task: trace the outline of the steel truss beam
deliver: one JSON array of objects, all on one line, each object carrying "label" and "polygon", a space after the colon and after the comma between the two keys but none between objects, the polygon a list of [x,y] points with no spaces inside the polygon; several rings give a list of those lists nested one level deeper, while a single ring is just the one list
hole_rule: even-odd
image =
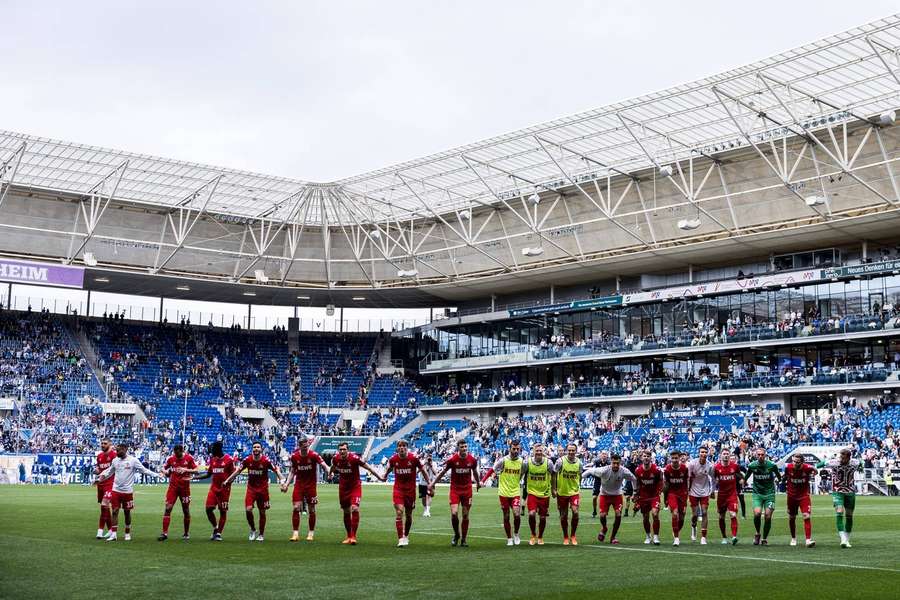
[{"label": "steel truss beam", "polygon": [[27,147],[27,143],[23,141],[16,150],[14,150],[10,157],[0,164],[0,207],[3,204],[9,189],[14,181],[20,164]]},{"label": "steel truss beam", "polygon": [[[214,194],[217,187],[224,175],[219,175],[206,183],[189,195],[174,208],[167,213],[161,234],[161,242],[165,235],[168,224],[176,242],[176,246],[164,260],[160,262],[162,245],[157,253],[157,261],[151,272],[155,273],[164,268],[184,245],[188,236],[204,214],[209,203]],[[198,209],[192,208],[194,201],[202,197],[203,199]],[[173,215],[178,212],[178,222],[176,225]]]},{"label": "steel truss beam", "polygon": [[[130,162],[126,159],[111,172],[96,184],[85,194],[87,200],[82,200],[78,205],[79,212],[76,216],[76,225],[79,214],[83,218],[86,232],[81,242],[75,250],[71,251],[63,263],[71,264],[75,257],[78,256],[92,238],[101,219],[116,193],[123,176]],[[73,231],[72,243],[74,243],[76,235]]]},{"label": "steel truss beam", "polygon": [[303,188],[278,203],[279,207],[285,204],[290,204],[289,211],[276,227],[271,220],[259,219],[259,234],[258,238],[252,227],[248,229],[257,252],[255,256],[235,278],[239,280],[264,257],[269,248],[288,223],[295,221],[301,209],[309,199],[307,188]]}]

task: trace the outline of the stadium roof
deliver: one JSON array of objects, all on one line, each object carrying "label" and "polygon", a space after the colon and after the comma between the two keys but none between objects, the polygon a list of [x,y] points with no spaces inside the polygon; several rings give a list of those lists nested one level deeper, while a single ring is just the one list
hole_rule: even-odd
[{"label": "stadium roof", "polygon": [[711,157],[765,136],[776,128],[810,129],[830,120],[864,119],[898,108],[900,79],[900,15],[894,15],[714,76],[331,183],[319,183],[167,159],[42,138],[6,131],[0,132],[0,160],[9,158],[26,143],[15,177],[15,186],[58,192],[86,194],[113,171],[127,163],[115,199],[164,207],[182,206],[194,202],[212,181],[217,186],[207,211],[247,218],[269,218],[316,225],[362,224],[423,218],[430,219],[487,205],[507,205],[510,201],[580,182],[633,173],[675,160],[699,156]]}]

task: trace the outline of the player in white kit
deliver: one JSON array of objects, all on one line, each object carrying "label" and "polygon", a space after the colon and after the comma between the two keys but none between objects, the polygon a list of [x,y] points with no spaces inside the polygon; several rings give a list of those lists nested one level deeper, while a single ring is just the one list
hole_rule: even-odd
[{"label": "player in white kit", "polygon": [[118,515],[120,508],[124,509],[125,521],[125,541],[131,541],[131,511],[134,505],[133,501],[134,485],[137,473],[142,473],[146,475],[165,479],[167,476],[144,467],[136,457],[127,455],[127,446],[119,443],[116,448],[117,456],[112,461],[109,467],[97,476],[95,484],[114,476],[112,491],[111,506],[112,510],[110,532],[106,539],[107,542],[117,541]]},{"label": "player in white kit", "polygon": [[691,523],[691,540],[696,542],[698,518],[700,522],[700,545],[707,545],[708,517],[708,509],[710,497],[713,491],[713,482],[714,464],[708,457],[709,452],[707,447],[701,447],[699,451],[699,457],[688,464],[689,488],[689,500],[692,512]]},{"label": "player in white kit", "polygon": [[607,531],[607,517],[610,506],[614,509],[615,514],[610,544],[618,545],[617,533],[621,523],[623,500],[624,482],[629,481],[636,485],[636,479],[633,473],[621,464],[621,456],[615,453],[611,457],[611,464],[601,467],[591,467],[584,470],[582,475],[590,475],[600,482],[599,510],[600,514],[601,530],[597,537],[599,542],[604,542]]}]

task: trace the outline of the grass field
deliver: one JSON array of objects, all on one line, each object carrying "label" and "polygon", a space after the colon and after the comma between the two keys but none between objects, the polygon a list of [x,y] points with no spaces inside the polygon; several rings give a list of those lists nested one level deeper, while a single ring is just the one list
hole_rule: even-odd
[{"label": "grass field", "polygon": [[[506,547],[495,490],[485,489],[475,497],[469,549],[451,548],[446,489],[438,489],[431,519],[416,516],[409,548],[397,549],[389,487],[365,487],[358,547],[342,546],[343,528],[333,485],[321,485],[317,542],[290,544],[290,503],[287,495],[274,494],[265,543],[249,543],[243,510],[231,510],[223,544],[211,544],[202,504],[207,488],[195,483],[192,540],[180,541],[181,518],[176,507],[169,542],[157,543],[164,486],[150,486],[137,489],[133,541],[108,544],[94,539],[97,521],[95,489],[86,487],[0,486],[0,598],[302,598],[335,599],[414,598],[595,598],[601,595],[617,598],[732,598],[900,598],[900,499],[864,498],[858,499],[852,549],[839,549],[829,497],[816,497],[812,529],[819,545],[813,549],[790,546],[782,495],[770,547],[752,547],[752,519],[741,520],[741,542],[735,547],[718,545],[718,533],[706,548],[689,542],[673,549],[668,514],[662,513],[662,547],[645,547],[639,517],[624,521],[619,548],[594,542],[599,523],[586,512],[580,526],[580,547],[562,547],[558,521],[551,514],[544,547]],[[232,498],[243,498],[243,489],[236,487]],[[523,518],[522,533],[527,540],[527,519]]]}]

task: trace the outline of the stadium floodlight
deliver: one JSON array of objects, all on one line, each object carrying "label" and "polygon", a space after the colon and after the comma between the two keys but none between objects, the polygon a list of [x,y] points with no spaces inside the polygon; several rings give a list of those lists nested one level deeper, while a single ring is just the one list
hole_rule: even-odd
[{"label": "stadium floodlight", "polygon": [[397,275],[401,278],[407,278],[416,277],[419,273],[417,269],[413,269],[409,270],[398,270]]},{"label": "stadium floodlight", "polygon": [[892,110],[882,113],[878,118],[878,124],[885,126],[889,126],[894,124],[896,120],[896,111]]},{"label": "stadium floodlight", "polygon": [[817,195],[813,195],[805,197],[805,202],[807,206],[812,207],[822,205],[825,203],[824,197]]},{"label": "stadium floodlight", "polygon": [[661,177],[665,178],[669,178],[673,176],[674,171],[671,165],[664,165],[659,168],[659,173]]},{"label": "stadium floodlight", "polygon": [[698,217],[694,219],[683,219],[679,220],[677,224],[678,228],[685,231],[689,231],[697,229],[701,226],[701,221]]},{"label": "stadium floodlight", "polygon": [[523,256],[530,257],[538,256],[544,253],[544,249],[541,247],[533,247],[535,248],[528,247],[524,247],[521,252]]},{"label": "stadium floodlight", "polygon": [[180,286],[176,286],[176,290],[181,291],[190,291],[190,287],[186,285],[178,285]]},{"label": "stadium floodlight", "polygon": [[88,266],[93,267],[97,266],[98,262],[95,256],[92,252],[85,252],[83,255],[83,262]]},{"label": "stadium floodlight", "polygon": [[365,301],[366,299],[365,297],[361,296],[354,296],[353,295],[352,300],[357,301]]},{"label": "stadium floodlight", "polygon": [[256,269],[254,273],[255,280],[259,283],[268,283],[269,279],[265,273],[263,269]]},{"label": "stadium floodlight", "polygon": [[540,203],[541,199],[539,194],[538,194],[536,190],[535,192],[531,194],[528,198],[531,203],[537,205]]},{"label": "stadium floodlight", "polygon": [[310,297],[306,295],[298,295],[296,298],[299,300],[310,300]]}]

